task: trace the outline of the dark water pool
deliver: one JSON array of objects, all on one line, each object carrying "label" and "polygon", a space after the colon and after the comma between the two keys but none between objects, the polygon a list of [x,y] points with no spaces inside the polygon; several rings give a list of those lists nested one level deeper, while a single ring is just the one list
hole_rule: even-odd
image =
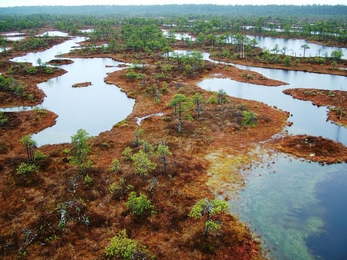
[{"label": "dark water pool", "polygon": [[[323,166],[317,163],[312,163],[282,154],[278,154],[269,158],[265,156],[259,159],[261,162],[258,167],[253,167],[251,171],[244,172],[247,182],[245,189],[239,193],[239,198],[231,201],[231,212],[239,215],[240,219],[248,224],[256,233],[260,234],[263,241],[264,248],[270,250],[270,256],[276,259],[346,259],[347,209],[347,163]],[[287,128],[289,134],[306,134],[325,137],[347,145],[347,129],[327,121],[327,108],[314,106],[310,102],[297,100],[282,93],[283,89],[296,87],[346,90],[347,84],[346,77],[299,72],[293,72],[240,66],[236,66],[259,72],[267,77],[280,80],[290,84],[278,87],[269,87],[237,82],[229,79],[207,79],[198,84],[204,89],[215,91],[222,89],[232,96],[247,99],[257,100],[289,112],[293,115],[287,120],[293,122],[293,126]]]}]

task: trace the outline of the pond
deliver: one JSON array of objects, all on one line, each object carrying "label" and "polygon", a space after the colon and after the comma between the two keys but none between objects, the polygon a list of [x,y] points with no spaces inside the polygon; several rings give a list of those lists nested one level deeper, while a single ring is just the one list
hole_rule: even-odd
[{"label": "pond", "polygon": [[[195,41],[196,38],[186,33],[176,33],[172,34],[174,35],[176,40],[184,40],[188,38],[189,39],[192,41]],[[167,37],[169,36],[169,31],[167,30],[162,30],[164,36]]]},{"label": "pond", "polygon": [[240,192],[239,197],[230,201],[230,207],[232,212],[239,215],[240,219],[248,224],[255,233],[260,234],[265,248],[270,250],[270,255],[275,259],[296,259],[347,259],[347,254],[345,244],[346,240],[347,216],[346,202],[347,196],[347,169],[346,164],[323,166],[317,163],[312,163],[279,153],[271,158],[264,156],[260,162],[252,164],[252,170],[244,172],[246,179],[246,188]]},{"label": "pond", "polygon": [[51,37],[56,36],[63,37],[67,37],[68,35],[68,33],[66,33],[58,31],[47,31],[39,35],[35,35],[38,37],[48,36]]},{"label": "pond", "polygon": [[[347,226],[347,208],[346,204],[347,194],[347,163],[323,166],[317,163],[312,163],[279,153],[272,156],[263,156],[268,153],[264,151],[259,153],[250,171],[245,171],[246,185],[245,189],[239,193],[238,198],[230,201],[231,210],[233,214],[238,214],[241,220],[247,223],[257,233],[261,235],[265,248],[271,250],[269,255],[277,259],[347,259],[347,251],[345,246]],[[269,87],[237,82],[229,79],[206,79],[198,84],[204,89],[215,91],[222,89],[232,96],[260,101],[283,110],[288,111],[293,115],[287,120],[294,122],[292,126],[286,128],[289,134],[306,134],[325,137],[347,145],[347,129],[327,121],[327,108],[314,106],[311,102],[297,100],[282,93],[282,89],[299,87],[309,88],[346,90],[347,82],[346,77],[301,72],[297,72],[250,67],[235,65],[238,67],[258,72],[268,77],[289,83],[289,85],[277,87]]]},{"label": "pond", "polygon": [[[105,84],[104,79],[108,73],[120,69],[117,65],[121,64],[111,59],[103,58],[96,58],[92,59],[72,59],[74,63],[60,67],[68,72],[63,75],[52,79],[38,85],[46,94],[42,107],[52,111],[58,115],[57,121],[55,125],[40,132],[32,136],[39,146],[46,144],[54,144],[67,142],[71,141],[71,136],[76,133],[78,129],[83,128],[91,135],[95,136],[102,132],[110,129],[117,123],[123,120],[131,113],[134,104],[134,100],[128,98],[117,86]],[[31,62],[34,66],[39,58],[43,63],[55,59],[57,54],[67,53],[73,47],[78,47],[77,42],[83,41],[85,37],[77,37],[55,46],[46,51],[35,53],[29,53],[25,56],[13,59],[13,61],[20,62]],[[91,81],[92,86],[80,88],[73,88],[72,84]]]},{"label": "pond", "polygon": [[331,47],[318,44],[311,43],[301,39],[293,39],[277,38],[262,36],[247,36],[251,39],[256,39],[258,43],[257,46],[265,49],[265,48],[270,50],[274,48],[277,43],[280,50],[281,50],[285,47],[287,48],[286,55],[298,57],[303,57],[303,49],[300,47],[306,43],[309,47],[305,52],[305,57],[313,57],[317,56],[324,57],[330,57],[333,50],[342,50],[344,58],[347,58],[347,48],[343,48]]},{"label": "pond", "polygon": [[10,37],[6,37],[6,40],[12,42],[20,41],[26,38],[25,36],[12,36]]}]

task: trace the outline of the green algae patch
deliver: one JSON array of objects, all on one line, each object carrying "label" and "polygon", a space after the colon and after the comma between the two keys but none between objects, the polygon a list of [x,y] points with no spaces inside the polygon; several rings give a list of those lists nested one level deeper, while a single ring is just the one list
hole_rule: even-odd
[{"label": "green algae patch", "polygon": [[325,209],[321,206],[317,197],[317,192],[316,188],[317,184],[325,180],[329,173],[328,168],[323,166],[318,163],[312,163],[282,154],[274,154],[270,156],[258,157],[255,163],[252,163],[252,167],[244,171],[245,181],[245,188],[239,193],[239,197],[229,202],[232,213],[239,215],[241,221],[248,223],[251,228],[257,233],[261,235],[265,248],[270,250],[270,255],[275,259],[314,259],[316,258],[306,244],[306,240],[313,235],[323,232],[324,228],[324,218]]},{"label": "green algae patch", "polygon": [[210,165],[207,173],[209,178],[207,183],[211,191],[216,194],[220,195],[227,199],[237,194],[240,190],[244,188],[245,184],[245,177],[243,173],[246,170],[252,168],[253,164],[255,165],[259,163],[260,159],[259,149],[251,148],[246,150],[238,151],[217,150],[210,153],[204,157],[209,161]]},{"label": "green algae patch", "polygon": [[229,200],[230,212],[252,229],[255,236],[259,235],[265,250],[269,250],[269,256],[275,259],[315,259],[320,256],[314,255],[306,243],[311,237],[322,233],[325,229],[324,217],[326,210],[318,199],[317,185],[329,178],[330,173],[340,169],[344,165],[332,165],[326,166],[288,155],[260,147],[254,147],[240,151],[224,150],[220,149],[209,153],[206,157],[210,164],[208,171],[209,178],[207,182],[210,190],[217,196]]}]

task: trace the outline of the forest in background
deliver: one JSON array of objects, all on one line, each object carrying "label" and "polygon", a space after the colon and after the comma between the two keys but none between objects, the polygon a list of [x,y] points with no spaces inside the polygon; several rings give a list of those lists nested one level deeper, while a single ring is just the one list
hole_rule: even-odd
[{"label": "forest in background", "polygon": [[[0,8],[0,32],[19,31],[25,30],[32,36],[36,34],[39,28],[56,28],[74,35],[79,34],[81,29],[94,28],[94,36],[99,39],[106,37],[108,39],[113,33],[111,27],[115,27],[128,25],[141,26],[153,24],[168,29],[171,33],[186,33],[197,36],[208,37],[212,40],[222,34],[244,34],[291,38],[301,38],[313,41],[318,41],[325,45],[342,46],[347,43],[347,6],[311,5],[304,6],[282,5],[267,5],[263,6],[241,5],[230,6],[208,5],[166,5],[144,6],[114,6],[41,6]],[[223,35],[222,42],[226,40],[228,35]]]},{"label": "forest in background", "polygon": [[245,17],[260,16],[309,17],[318,17],[326,19],[335,18],[339,18],[346,19],[347,5],[305,5],[301,6],[291,5],[221,5],[203,4],[199,5],[193,4],[188,4],[182,5],[172,4],[170,5],[142,5],[138,6],[132,5],[127,6],[115,5],[76,6],[34,6],[12,7],[0,8],[0,14],[4,15],[25,14],[62,14],[101,15],[142,16],[151,17],[181,15],[203,15],[207,16],[224,15],[228,17],[242,16]]}]

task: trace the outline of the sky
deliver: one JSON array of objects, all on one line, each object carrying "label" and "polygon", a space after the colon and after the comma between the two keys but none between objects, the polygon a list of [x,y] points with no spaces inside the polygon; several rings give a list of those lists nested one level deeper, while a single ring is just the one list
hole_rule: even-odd
[{"label": "sky", "polygon": [[257,5],[276,4],[299,5],[325,4],[332,5],[347,5],[347,0],[290,0],[285,2],[276,0],[244,0],[240,1],[220,0],[128,0],[126,1],[108,0],[49,0],[0,0],[0,7],[24,6],[51,5],[63,5],[67,6],[72,5],[134,5],[166,4],[203,4],[232,5],[238,4],[241,5],[246,5],[250,4]]}]

